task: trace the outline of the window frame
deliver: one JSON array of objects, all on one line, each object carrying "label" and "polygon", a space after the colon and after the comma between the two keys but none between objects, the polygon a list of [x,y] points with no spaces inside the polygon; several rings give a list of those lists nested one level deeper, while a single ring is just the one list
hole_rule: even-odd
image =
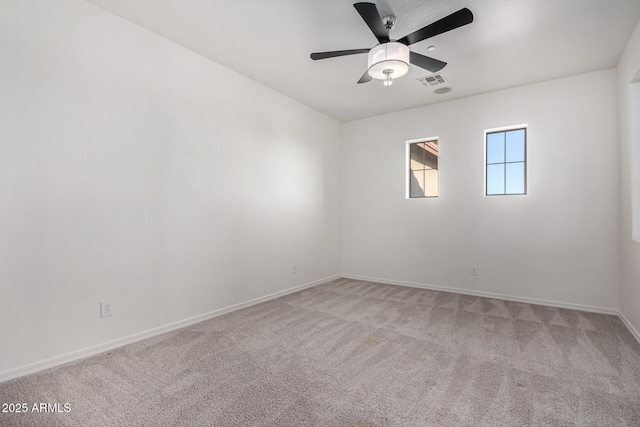
[{"label": "window frame", "polygon": [[[529,194],[529,181],[528,174],[529,170],[528,163],[528,141],[529,137],[528,133],[528,124],[517,125],[488,129],[484,131],[483,147],[484,146],[483,166],[484,176],[484,197],[503,196],[525,196]],[[488,136],[491,134],[514,131],[518,130],[524,130],[524,160],[515,162],[506,162],[506,136],[505,139],[505,156],[503,162],[492,163],[488,163],[488,152],[487,148],[488,142]],[[523,163],[524,167],[524,193],[507,193],[506,190],[507,184],[506,165],[510,163]],[[504,184],[504,193],[500,193],[488,194],[488,165],[502,164],[505,165]]]},{"label": "window frame", "polygon": [[[441,143],[439,136],[433,136],[431,137],[421,138],[409,140],[406,141],[406,146],[405,163],[406,167],[405,174],[405,187],[406,189],[405,198],[411,200],[438,199],[440,196],[440,153]],[[437,195],[433,196],[411,197],[411,145],[418,143],[425,143],[427,142],[436,142],[438,149],[438,166],[437,170],[438,172]]]}]

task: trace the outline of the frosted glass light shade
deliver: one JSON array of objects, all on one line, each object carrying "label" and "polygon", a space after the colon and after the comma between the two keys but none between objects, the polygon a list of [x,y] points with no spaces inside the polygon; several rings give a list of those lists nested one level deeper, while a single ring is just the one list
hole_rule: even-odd
[{"label": "frosted glass light shade", "polygon": [[[370,50],[368,56],[368,74],[375,79],[385,80],[388,74],[393,78],[401,77],[407,73],[409,69],[410,50],[406,45],[396,42],[389,42],[375,47]],[[385,74],[385,71],[392,71],[391,73]]]}]

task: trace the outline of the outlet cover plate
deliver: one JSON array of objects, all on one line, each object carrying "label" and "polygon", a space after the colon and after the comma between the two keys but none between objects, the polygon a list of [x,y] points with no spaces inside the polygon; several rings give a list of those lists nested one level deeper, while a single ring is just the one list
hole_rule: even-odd
[{"label": "outlet cover plate", "polygon": [[105,317],[112,316],[113,314],[113,305],[111,300],[104,300],[106,301],[101,301],[101,317]]}]

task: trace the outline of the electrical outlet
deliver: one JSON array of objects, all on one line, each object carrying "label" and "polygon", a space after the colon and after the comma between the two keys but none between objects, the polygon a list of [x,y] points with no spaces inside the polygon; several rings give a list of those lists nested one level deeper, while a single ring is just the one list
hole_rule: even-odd
[{"label": "electrical outlet", "polygon": [[298,267],[297,264],[293,264],[292,268],[292,272],[294,273],[298,273],[297,272]]},{"label": "electrical outlet", "polygon": [[104,300],[106,301],[101,301],[101,317],[105,317],[112,316],[113,314],[113,305],[111,300]]},{"label": "electrical outlet", "polygon": [[478,276],[478,266],[474,265],[471,266],[470,274],[473,276]]}]

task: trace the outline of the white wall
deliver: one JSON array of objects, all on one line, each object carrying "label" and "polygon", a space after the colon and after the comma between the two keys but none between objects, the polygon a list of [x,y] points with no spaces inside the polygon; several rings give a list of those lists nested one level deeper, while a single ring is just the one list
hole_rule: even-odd
[{"label": "white wall", "polygon": [[[88,348],[339,274],[341,269],[340,123],[143,29],[79,0],[4,1],[0,9],[0,278],[0,380],[28,371],[24,369]],[[115,316],[99,319],[99,300],[113,299]],[[292,274],[293,263],[299,264],[298,273]]]},{"label": "white wall", "polygon": [[[524,300],[544,300],[569,306],[615,311],[619,306],[620,259],[619,236],[619,193],[616,70],[606,70],[482,95],[348,123],[343,126],[343,241],[344,273],[349,276],[374,278],[392,282],[450,288],[464,292],[496,294]],[[528,123],[528,165],[529,195],[484,197],[483,181],[484,130]],[[405,200],[406,140],[434,136],[440,137],[440,198]],[[470,265],[479,266],[479,276],[470,276]]]},{"label": "white wall", "polygon": [[[618,74],[619,118],[620,138],[621,220],[621,235],[622,277],[620,297],[620,309],[636,336],[640,341],[640,241],[631,239],[640,237],[638,231],[640,199],[640,83],[632,83],[633,79],[640,77],[640,22],[636,28],[618,64],[617,70]],[[632,229],[635,216],[636,230]]]}]

